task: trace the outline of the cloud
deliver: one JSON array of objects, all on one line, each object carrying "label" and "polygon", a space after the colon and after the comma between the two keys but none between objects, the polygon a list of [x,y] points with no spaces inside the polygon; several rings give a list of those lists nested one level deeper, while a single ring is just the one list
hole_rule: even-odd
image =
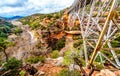
[{"label": "cloud", "polygon": [[72,4],[74,0],[0,0],[0,16],[6,17],[19,15],[21,16],[25,16],[37,13],[51,13],[59,11],[68,7]]}]

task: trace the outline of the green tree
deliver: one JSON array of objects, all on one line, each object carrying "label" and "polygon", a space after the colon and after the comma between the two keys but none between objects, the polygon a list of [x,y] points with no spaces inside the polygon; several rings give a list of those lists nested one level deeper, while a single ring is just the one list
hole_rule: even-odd
[{"label": "green tree", "polygon": [[17,76],[19,73],[19,69],[22,65],[22,61],[18,60],[14,57],[9,59],[8,60],[4,65],[5,72],[6,71],[7,71],[9,72],[4,75],[6,76]]},{"label": "green tree", "polygon": [[52,53],[52,58],[57,58],[61,55],[59,55],[59,51],[58,50],[54,50]]},{"label": "green tree", "polygon": [[9,42],[8,40],[4,38],[0,38],[0,51],[1,51],[5,54],[6,60],[7,61],[8,60],[8,56],[5,50],[6,50],[7,47],[12,46],[15,44],[13,42]]}]

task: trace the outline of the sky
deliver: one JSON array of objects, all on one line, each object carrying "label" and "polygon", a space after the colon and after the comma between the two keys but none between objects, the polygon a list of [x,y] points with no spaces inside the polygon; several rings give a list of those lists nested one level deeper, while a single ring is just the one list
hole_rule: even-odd
[{"label": "sky", "polygon": [[72,4],[74,0],[0,0],[0,16],[4,17],[19,16],[26,16],[31,15],[36,13],[40,13],[45,14],[50,13],[57,12],[64,9],[68,7]]}]

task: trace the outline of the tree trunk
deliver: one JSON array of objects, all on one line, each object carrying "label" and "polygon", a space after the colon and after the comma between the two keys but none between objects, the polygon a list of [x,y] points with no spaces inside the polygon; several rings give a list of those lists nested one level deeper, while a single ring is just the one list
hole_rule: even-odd
[{"label": "tree trunk", "polygon": [[3,51],[4,55],[5,53],[6,61],[8,60],[8,56],[4,48]]}]

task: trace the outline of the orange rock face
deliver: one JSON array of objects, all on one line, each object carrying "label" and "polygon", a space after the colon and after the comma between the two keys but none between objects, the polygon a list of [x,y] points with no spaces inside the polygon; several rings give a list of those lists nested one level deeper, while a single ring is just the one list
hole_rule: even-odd
[{"label": "orange rock face", "polygon": [[65,16],[64,14],[62,18],[66,26],[71,27],[72,27],[76,26],[80,24],[80,22],[77,18],[74,22],[72,18],[71,17],[70,19],[68,14],[65,14]]}]

